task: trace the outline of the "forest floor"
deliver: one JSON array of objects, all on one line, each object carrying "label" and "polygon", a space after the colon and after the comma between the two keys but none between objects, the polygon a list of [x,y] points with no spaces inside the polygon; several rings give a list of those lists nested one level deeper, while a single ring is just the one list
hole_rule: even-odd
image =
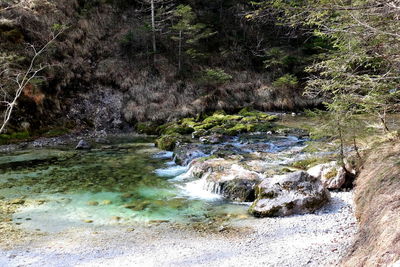
[{"label": "forest floor", "polygon": [[83,228],[74,228],[58,233],[25,234],[23,239],[16,240],[11,247],[0,249],[0,266],[128,266],[296,266],[335,266],[347,252],[357,231],[357,224],[353,212],[352,192],[332,193],[332,202],[314,214],[300,215],[281,218],[265,218],[261,219],[251,218],[233,221],[229,224],[208,226],[199,224],[186,225],[162,222],[139,226],[126,225],[100,226],[89,225]]}]

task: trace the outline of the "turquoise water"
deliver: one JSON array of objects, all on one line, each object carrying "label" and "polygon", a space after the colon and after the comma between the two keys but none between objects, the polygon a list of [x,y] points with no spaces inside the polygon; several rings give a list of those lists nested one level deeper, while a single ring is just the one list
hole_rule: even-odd
[{"label": "turquoise water", "polygon": [[12,219],[23,227],[44,231],[61,231],[67,228],[86,224],[97,225],[119,224],[123,223],[176,222],[188,223],[193,222],[207,222],[217,219],[241,217],[246,214],[247,206],[234,204],[222,200],[219,196],[203,191],[201,187],[195,185],[187,186],[188,181],[175,178],[185,172],[185,167],[175,165],[172,160],[172,154],[160,151],[148,139],[125,138],[106,145],[96,147],[89,151],[76,152],[71,148],[22,151],[0,158],[0,195],[7,200],[24,197],[27,205],[17,211]]}]

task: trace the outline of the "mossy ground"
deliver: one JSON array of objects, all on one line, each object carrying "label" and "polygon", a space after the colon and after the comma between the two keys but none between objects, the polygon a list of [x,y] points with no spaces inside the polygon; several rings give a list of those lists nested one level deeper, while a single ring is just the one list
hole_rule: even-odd
[{"label": "mossy ground", "polygon": [[[220,134],[229,136],[233,136],[244,133],[255,132],[266,132],[274,128],[273,122],[277,120],[277,116],[258,111],[248,108],[244,108],[237,114],[227,114],[223,111],[217,111],[208,116],[199,116],[196,118],[185,118],[175,122],[167,123],[158,127],[156,131],[161,137],[157,139],[156,144],[159,148],[167,150],[172,150],[174,147],[173,143],[175,143],[181,139],[180,135],[193,134],[194,137],[198,137],[215,134]],[[135,128],[143,128],[145,127],[141,124]]]}]

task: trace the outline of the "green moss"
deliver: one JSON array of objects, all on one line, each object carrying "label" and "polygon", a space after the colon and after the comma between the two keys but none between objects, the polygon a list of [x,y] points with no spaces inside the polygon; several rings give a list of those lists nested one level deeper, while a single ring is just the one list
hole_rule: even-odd
[{"label": "green moss", "polygon": [[8,144],[17,141],[19,141],[27,139],[30,137],[30,133],[27,131],[24,131],[20,132],[15,132],[7,134],[0,134],[0,144]]},{"label": "green moss", "polygon": [[135,125],[135,128],[138,133],[139,133],[151,135],[157,135],[158,133],[158,126],[153,122],[140,122]]},{"label": "green moss", "polygon": [[44,136],[49,137],[59,136],[67,134],[71,131],[70,130],[66,128],[55,128],[50,130],[45,133],[44,132]]},{"label": "green moss", "polygon": [[222,122],[226,116],[227,115],[219,114],[215,114],[215,113],[211,116],[210,116],[203,120],[203,123],[211,123]]},{"label": "green moss", "polygon": [[203,123],[196,126],[194,128],[195,131],[204,130],[208,130],[216,126],[216,123],[212,123],[211,122],[207,123]]},{"label": "green moss", "polygon": [[272,128],[273,130],[273,125],[270,123],[266,122],[264,123],[260,123],[255,125],[253,130],[259,132],[266,132],[271,130]]},{"label": "green moss", "polygon": [[295,168],[301,169],[303,170],[307,170],[307,169],[312,167],[318,164],[319,159],[317,158],[310,158],[308,159],[302,160],[294,162],[291,166]]},{"label": "green moss", "polygon": [[193,128],[199,124],[195,121],[195,119],[193,118],[185,118],[181,120],[180,123],[182,126],[189,127]]},{"label": "green moss", "polygon": [[241,133],[250,132],[254,130],[254,125],[250,124],[243,124],[239,123],[234,126],[226,130],[226,134],[231,135],[235,135]]},{"label": "green moss", "polygon": [[238,114],[244,117],[246,117],[245,122],[246,120],[253,121],[261,121],[259,120],[268,121],[275,121],[279,119],[279,117],[275,115],[269,115],[265,113],[255,110],[249,107],[247,107],[240,110]]},{"label": "green moss", "polygon": [[332,160],[332,158],[330,157],[322,157],[318,158],[310,158],[298,161],[295,162],[291,164],[291,168],[292,167],[299,169],[306,170],[316,165],[326,163]]},{"label": "green moss", "polygon": [[242,123],[252,123],[257,122],[260,120],[255,116],[252,116],[248,117],[243,117],[241,120]]},{"label": "green moss", "polygon": [[202,157],[195,160],[198,162],[205,162],[205,161],[217,158],[219,157],[216,155],[209,155],[211,156]]},{"label": "green moss", "polygon": [[162,150],[173,151],[178,141],[182,140],[182,136],[178,134],[172,134],[170,135],[164,135],[157,139],[156,138],[155,145]]},{"label": "green moss", "polygon": [[325,174],[325,178],[327,179],[331,179],[337,176],[337,172],[338,173],[336,169],[334,167],[333,169],[329,171],[329,172]]},{"label": "green moss", "polygon": [[177,124],[175,124],[168,127],[164,130],[163,130],[162,134],[170,135],[173,134],[183,134],[181,135],[189,134],[195,131],[194,130],[194,129],[190,127],[181,126]]}]

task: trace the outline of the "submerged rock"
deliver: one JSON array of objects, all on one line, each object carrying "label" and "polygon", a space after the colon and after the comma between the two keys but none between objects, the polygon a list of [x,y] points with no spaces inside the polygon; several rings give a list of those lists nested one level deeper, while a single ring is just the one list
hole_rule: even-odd
[{"label": "submerged rock", "polygon": [[16,198],[18,199],[14,199],[10,201],[10,204],[15,205],[21,205],[25,204],[25,200],[21,198]]},{"label": "submerged rock", "polygon": [[330,197],[329,191],[326,190],[319,179],[310,175],[305,170],[283,175],[276,175],[271,178],[267,178],[257,186],[257,198],[252,205],[249,210],[251,214],[257,217],[265,217],[286,216],[294,214],[303,214],[313,212],[320,208],[329,201]]},{"label": "submerged rock", "polygon": [[49,164],[54,162],[61,161],[68,159],[74,156],[76,152],[53,150],[30,150],[26,151],[19,152],[11,155],[0,157],[0,168],[21,168],[19,167],[26,168],[32,166],[36,166],[40,164]]},{"label": "submerged rock", "polygon": [[96,201],[88,201],[87,204],[89,206],[97,206],[100,204]]},{"label": "submerged rock", "polygon": [[88,142],[84,140],[80,140],[75,148],[77,150],[86,150],[91,148],[91,146]]}]

